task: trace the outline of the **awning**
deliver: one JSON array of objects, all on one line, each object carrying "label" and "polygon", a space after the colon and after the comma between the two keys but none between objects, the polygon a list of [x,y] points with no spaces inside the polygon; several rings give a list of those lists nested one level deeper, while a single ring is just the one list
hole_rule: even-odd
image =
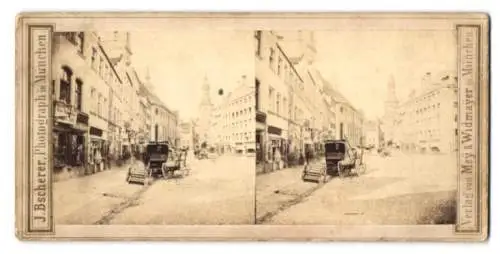
[{"label": "awning", "polygon": [[282,136],[270,133],[268,133],[268,138],[271,139],[284,139]]}]

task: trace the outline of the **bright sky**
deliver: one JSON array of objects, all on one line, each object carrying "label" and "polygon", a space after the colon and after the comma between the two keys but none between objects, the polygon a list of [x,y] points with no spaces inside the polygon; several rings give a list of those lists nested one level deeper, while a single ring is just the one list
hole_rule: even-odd
[{"label": "bright sky", "polygon": [[369,119],[383,115],[385,101],[387,93],[387,85],[390,75],[394,75],[397,96],[400,101],[405,100],[412,89],[418,89],[423,75],[427,72],[435,73],[443,71],[456,71],[456,45],[454,32],[450,30],[430,31],[407,31],[401,30],[393,31],[389,30],[379,31],[344,31],[324,31],[315,33],[317,49],[317,66],[325,78],[337,85],[337,89],[356,107],[361,108]]},{"label": "bright sky", "polygon": [[143,81],[148,67],[150,72],[151,80],[155,88],[154,92],[170,108],[178,110],[182,121],[198,116],[198,106],[201,99],[201,89],[205,75],[206,75],[211,86],[211,99],[214,104],[219,103],[223,97],[218,95],[219,88],[224,89],[224,95],[235,88],[243,75],[247,75],[247,80],[252,81],[254,70],[254,61],[252,33],[248,32],[205,30],[164,30],[158,31],[149,31],[131,32],[131,48],[133,52],[132,61]]}]

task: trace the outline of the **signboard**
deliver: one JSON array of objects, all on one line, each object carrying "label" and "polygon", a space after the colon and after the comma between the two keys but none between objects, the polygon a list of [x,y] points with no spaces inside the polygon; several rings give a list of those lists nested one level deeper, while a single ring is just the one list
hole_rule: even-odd
[{"label": "signboard", "polygon": [[67,104],[59,101],[55,103],[54,117],[57,121],[73,125],[76,124],[78,115],[76,111],[72,107],[72,106]]}]

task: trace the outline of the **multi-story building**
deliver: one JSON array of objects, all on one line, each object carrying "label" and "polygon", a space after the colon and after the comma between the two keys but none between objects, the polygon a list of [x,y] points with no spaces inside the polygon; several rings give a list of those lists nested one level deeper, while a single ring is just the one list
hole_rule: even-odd
[{"label": "multi-story building", "polygon": [[[132,66],[131,62],[130,37],[128,33],[116,32],[65,32],[54,34],[53,67],[53,78],[52,87],[54,103],[54,127],[53,136],[55,167],[78,166],[94,161],[94,155],[99,151],[105,159],[111,158],[122,159],[124,155],[138,148],[137,144],[144,144],[149,139],[157,138],[154,134],[161,134],[161,139],[167,140],[175,144],[179,135],[177,128],[178,122],[178,113],[171,110],[152,93],[152,86],[147,78],[147,84],[143,83]],[[159,131],[155,133],[157,125]]]},{"label": "multi-story building", "polygon": [[381,135],[380,124],[379,120],[372,120],[370,121],[365,121],[363,130],[364,134],[363,133],[364,139],[364,143],[363,141],[364,146],[368,147],[372,147],[376,149],[380,148],[381,142],[381,138],[380,140]]},{"label": "multi-story building", "polygon": [[[255,31],[256,78],[255,82],[257,162],[273,160],[276,151],[280,151],[283,156],[293,152],[298,155],[304,155],[305,148],[309,147],[316,151],[322,151],[321,141],[326,138],[333,138],[339,135],[337,126],[338,122],[349,124],[349,132],[356,139],[360,138],[362,134],[361,117],[355,109],[336,91],[334,96],[326,93],[325,89],[334,90],[331,86],[322,76],[315,66],[316,49],[314,36],[313,32],[289,32]],[[339,119],[337,111],[343,104],[352,109]]]},{"label": "multi-story building", "polygon": [[255,152],[255,97],[255,88],[252,84],[248,82],[246,76],[242,76],[241,83],[232,91],[225,98],[220,106],[216,107],[219,110],[216,110],[218,117],[214,120],[218,121],[218,125],[213,127],[217,132],[217,139],[224,152],[228,151],[241,154],[250,152],[251,153]]},{"label": "multi-story building", "polygon": [[274,154],[278,151],[282,154],[286,154],[289,149],[289,142],[288,129],[290,114],[290,90],[284,80],[291,78],[290,82],[294,82],[299,86],[302,81],[294,69],[283,49],[278,42],[278,35],[271,31],[255,31],[255,38],[258,46],[256,48],[256,61],[255,65],[256,71],[256,88],[257,116],[256,136],[258,156],[256,161],[268,161],[274,159]]},{"label": "multi-story building", "polygon": [[[89,37],[97,41],[95,37],[88,33],[84,33],[68,32],[69,33],[55,33],[53,39],[52,76],[54,79],[52,82],[52,93],[54,104],[53,142],[54,164],[55,168],[61,168],[67,166],[76,166],[85,164],[87,160],[87,156],[90,152],[89,119],[90,111],[94,112],[94,104],[90,101],[91,85],[103,82],[91,70],[88,58],[85,57],[89,55],[89,42],[92,43],[91,39],[86,42],[85,38]],[[78,146],[84,152],[77,153]],[[92,124],[95,129],[96,122],[93,121]],[[108,95],[105,92],[100,94]],[[104,130],[103,126],[99,126]]]},{"label": "multi-story building", "polygon": [[422,90],[418,92],[411,92],[408,100],[401,104],[396,111],[395,122],[394,143],[403,150],[410,151],[430,151],[453,152],[457,148],[458,130],[458,115],[457,76],[451,72],[445,72],[432,76],[429,72],[424,76]]},{"label": "multi-story building", "polygon": [[186,121],[182,121],[179,125],[179,134],[180,144],[178,144],[182,147],[186,147],[190,149],[194,148],[193,147],[193,129],[192,122]]}]

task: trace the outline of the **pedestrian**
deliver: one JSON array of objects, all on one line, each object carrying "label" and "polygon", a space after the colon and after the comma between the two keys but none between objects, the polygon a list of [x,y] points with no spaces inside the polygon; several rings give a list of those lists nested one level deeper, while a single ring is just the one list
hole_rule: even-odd
[{"label": "pedestrian", "polygon": [[79,143],[81,144],[78,144],[77,149],[77,165],[79,166],[83,165],[83,144]]},{"label": "pedestrian", "polygon": [[100,149],[96,148],[95,151],[95,163],[97,167],[98,172],[99,171],[102,171],[103,165],[102,161],[102,157]]},{"label": "pedestrian", "polygon": [[90,151],[88,154],[88,164],[87,166],[90,172],[87,173],[91,174],[95,173],[94,156],[94,152],[93,147],[91,144]]},{"label": "pedestrian", "polygon": [[309,163],[312,158],[312,155],[311,150],[308,145],[307,147],[306,145],[305,152],[305,156],[306,164],[310,164]]},{"label": "pedestrian", "polygon": [[274,160],[276,164],[276,166],[278,170],[281,169],[281,162],[282,164],[281,158],[281,154],[279,149],[276,149],[275,152]]}]

